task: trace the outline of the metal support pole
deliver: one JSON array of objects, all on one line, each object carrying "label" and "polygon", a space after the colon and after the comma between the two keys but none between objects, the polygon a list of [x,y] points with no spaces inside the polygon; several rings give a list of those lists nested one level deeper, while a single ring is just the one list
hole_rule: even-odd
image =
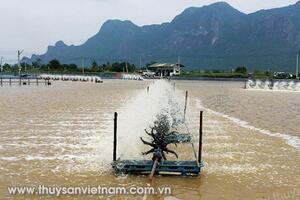
[{"label": "metal support pole", "polygon": [[297,52],[296,65],[296,79],[300,78],[299,77],[299,52]]},{"label": "metal support pole", "polygon": [[147,88],[147,93],[149,93],[149,85]]},{"label": "metal support pole", "polygon": [[1,88],[3,85],[3,81],[1,76]]},{"label": "metal support pole", "polygon": [[19,78],[19,84],[21,87],[21,83],[22,79],[21,81],[21,75]]},{"label": "metal support pole", "polygon": [[198,159],[198,163],[201,163],[202,155],[202,134],[203,118],[203,111],[200,111],[200,119],[199,134],[199,144]]},{"label": "metal support pole", "polygon": [[272,77],[271,82],[271,90],[273,90],[274,86],[274,79]]},{"label": "metal support pole", "polygon": [[156,170],[158,163],[158,158],[156,158],[153,163],[152,169],[150,175],[149,174],[149,179],[152,180]]},{"label": "metal support pole", "polygon": [[38,78],[36,78],[36,84],[38,87]]},{"label": "metal support pole", "polygon": [[173,89],[175,93],[175,87],[176,89],[175,85],[175,81],[173,84]]},{"label": "metal support pole", "polygon": [[3,72],[3,65],[2,67],[3,57],[1,56],[0,60],[0,64],[1,76]]},{"label": "metal support pole", "polygon": [[85,71],[85,66],[84,68],[85,63],[85,59],[83,57],[82,60],[82,72],[84,75]]},{"label": "metal support pole", "polygon": [[11,78],[10,76],[9,83],[11,87],[12,80],[11,82]]},{"label": "metal support pole", "polygon": [[117,119],[118,115],[116,111],[114,114],[114,134],[113,149],[113,161],[116,161],[117,157],[117,152],[116,154],[117,148]]},{"label": "metal support pole", "polygon": [[188,92],[187,90],[186,92],[185,101],[184,114],[184,121],[185,119],[187,106]]}]

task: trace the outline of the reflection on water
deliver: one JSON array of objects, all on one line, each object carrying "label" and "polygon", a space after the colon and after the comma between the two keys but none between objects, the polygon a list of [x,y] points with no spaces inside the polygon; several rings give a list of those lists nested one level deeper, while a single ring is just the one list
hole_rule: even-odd
[{"label": "reflection on water", "polygon": [[[299,119],[300,113],[299,93],[286,94],[243,90],[243,83],[178,81],[175,95],[169,82],[161,81],[135,81],[107,80],[103,84],[54,82],[52,87],[0,87],[1,95],[0,101],[1,109],[0,121],[1,125],[0,140],[0,198],[14,199],[7,194],[6,187],[12,185],[82,185],[143,186],[170,186],[173,192],[172,197],[180,199],[238,199],[273,198],[273,193],[282,194],[300,187],[300,175],[299,146],[295,145],[300,135]],[[199,109],[204,110],[204,157],[205,167],[201,176],[194,178],[168,177],[158,177],[151,184],[147,177],[137,176],[115,177],[111,171],[113,112],[119,112],[119,145],[118,154],[123,158],[138,158],[145,147],[139,140],[139,136],[145,136],[144,129],[150,126],[158,112],[172,109],[176,105],[182,111],[185,90],[189,90],[187,117],[190,130],[193,135],[193,142],[197,145],[198,135]],[[179,159],[194,159],[190,145],[179,145],[172,147],[179,155]],[[144,199],[172,199],[171,197],[145,196]],[[117,199],[142,199],[140,196],[117,197]],[[84,195],[76,199],[87,199]],[[74,197],[64,197],[63,199],[74,199]],[[20,195],[19,199],[29,199]],[[44,197],[51,199],[62,199],[53,197]],[[146,87],[151,86],[148,94]],[[41,199],[37,195],[31,198]],[[167,99],[175,99],[171,103]]]}]

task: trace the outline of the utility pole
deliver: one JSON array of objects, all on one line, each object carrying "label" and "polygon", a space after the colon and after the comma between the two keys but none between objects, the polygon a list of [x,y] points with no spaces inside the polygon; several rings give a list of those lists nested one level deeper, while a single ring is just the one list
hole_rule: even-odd
[{"label": "utility pole", "polygon": [[1,70],[1,75],[3,71],[2,61],[3,63],[3,57],[1,56],[0,66]]},{"label": "utility pole", "polygon": [[128,69],[127,60],[126,63],[126,72],[128,75]]},{"label": "utility pole", "polygon": [[142,59],[140,55],[140,64],[139,68],[141,69],[142,63]]},{"label": "utility pole", "polygon": [[296,79],[299,79],[299,51],[297,52],[296,65]]},{"label": "utility pole", "polygon": [[178,56],[177,61],[177,65],[179,72],[180,75],[180,56]]},{"label": "utility pole", "polygon": [[21,76],[21,68],[20,61],[20,57],[23,52],[23,50],[18,50],[17,54],[18,52],[18,64],[19,72],[19,76]]},{"label": "utility pole", "polygon": [[84,61],[85,61],[83,57],[82,59],[82,71],[83,75],[85,72],[84,65]]}]

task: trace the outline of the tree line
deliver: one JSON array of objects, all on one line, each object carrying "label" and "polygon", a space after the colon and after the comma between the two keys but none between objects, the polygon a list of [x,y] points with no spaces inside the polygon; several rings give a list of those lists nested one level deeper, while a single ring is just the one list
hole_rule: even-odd
[{"label": "tree line", "polygon": [[[99,64],[95,61],[93,61],[91,66],[86,66],[82,67],[75,64],[63,64],[59,62],[59,61],[55,59],[50,61],[46,64],[44,64],[38,59],[30,64],[24,63],[20,64],[22,73],[50,73],[48,72],[55,73],[71,73],[90,72],[127,72],[127,71],[132,73],[136,70],[136,66],[133,64],[126,62],[118,62],[110,63],[108,62],[104,64]],[[6,73],[18,73],[19,71],[19,66],[16,64],[12,65],[5,63],[3,66],[3,72]]]}]

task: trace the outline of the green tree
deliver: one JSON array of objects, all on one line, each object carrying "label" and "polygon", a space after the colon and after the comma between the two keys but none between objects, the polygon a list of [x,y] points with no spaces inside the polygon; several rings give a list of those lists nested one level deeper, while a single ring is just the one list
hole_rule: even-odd
[{"label": "green tree", "polygon": [[36,61],[32,62],[32,64],[33,68],[38,69],[40,69],[42,65],[41,63],[42,63],[41,59],[39,57]]},{"label": "green tree", "polygon": [[99,69],[98,65],[96,61],[93,61],[92,64],[92,71],[96,72],[96,71],[100,70]]},{"label": "green tree", "polygon": [[128,71],[130,72],[134,72],[136,69],[135,65],[133,64],[128,64]]},{"label": "green tree", "polygon": [[75,64],[71,64],[68,66],[68,70],[73,71],[77,71],[78,70],[78,66]]},{"label": "green tree", "polygon": [[111,71],[116,72],[123,72],[123,68],[125,73],[126,71],[126,63],[125,62],[121,63],[117,62],[116,63],[112,63],[111,70]]},{"label": "green tree", "polygon": [[247,74],[247,68],[244,66],[240,66],[236,68],[235,71],[236,73]]},{"label": "green tree", "polygon": [[57,70],[61,69],[61,65],[59,61],[55,59],[53,60],[51,60],[48,64],[49,69],[52,70]]},{"label": "green tree", "polygon": [[3,71],[9,71],[10,72],[12,70],[10,65],[6,63],[3,65]]}]

